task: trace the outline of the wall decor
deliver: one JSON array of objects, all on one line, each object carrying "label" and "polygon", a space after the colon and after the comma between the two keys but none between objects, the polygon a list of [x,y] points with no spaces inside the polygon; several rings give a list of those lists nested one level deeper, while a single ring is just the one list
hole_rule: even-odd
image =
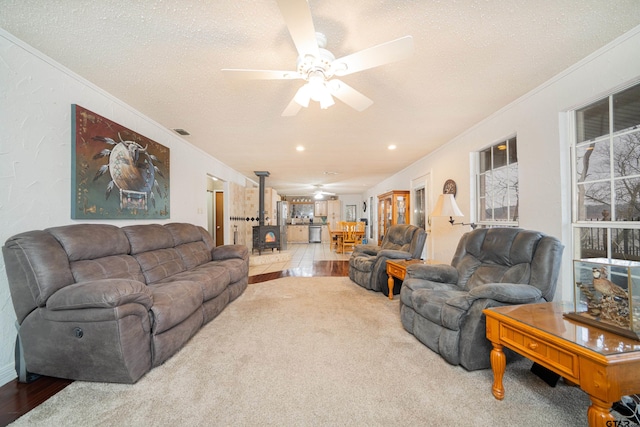
[{"label": "wall decor", "polygon": [[355,222],[356,220],[356,205],[346,205],[345,216],[346,221],[349,222]]},{"label": "wall decor", "polygon": [[166,219],[170,217],[170,149],[119,124],[73,103],[72,108],[72,196],[71,219]]},{"label": "wall decor", "polygon": [[444,184],[443,189],[443,194],[452,194],[455,198],[457,191],[457,186],[454,180],[450,179],[447,179]]}]

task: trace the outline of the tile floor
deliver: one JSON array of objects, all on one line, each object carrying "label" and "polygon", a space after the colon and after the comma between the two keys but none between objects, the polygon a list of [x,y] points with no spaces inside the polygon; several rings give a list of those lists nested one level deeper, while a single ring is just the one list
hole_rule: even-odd
[{"label": "tile floor", "polygon": [[301,243],[289,243],[285,251],[280,252],[263,251],[262,256],[256,252],[251,255],[250,261],[249,276],[297,268],[311,267],[314,261],[335,260],[348,260],[351,254],[338,254],[330,248],[329,244],[317,243],[311,243],[307,244]]}]

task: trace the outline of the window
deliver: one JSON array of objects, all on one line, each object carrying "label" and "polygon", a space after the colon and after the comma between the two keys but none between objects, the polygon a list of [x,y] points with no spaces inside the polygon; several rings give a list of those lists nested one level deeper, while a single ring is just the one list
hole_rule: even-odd
[{"label": "window", "polygon": [[516,136],[496,144],[478,153],[478,171],[476,180],[477,222],[481,225],[498,225],[502,226],[509,225],[517,226],[519,201],[518,192],[518,169]]},{"label": "window", "polygon": [[573,180],[574,207],[573,220],[578,258],[604,257],[617,259],[640,260],[640,85],[636,85],[591,104],[574,112],[575,132],[573,146],[574,169]]},{"label": "window", "polygon": [[425,187],[423,186],[419,188],[414,188],[414,213],[413,224],[423,229],[426,229],[425,201]]}]

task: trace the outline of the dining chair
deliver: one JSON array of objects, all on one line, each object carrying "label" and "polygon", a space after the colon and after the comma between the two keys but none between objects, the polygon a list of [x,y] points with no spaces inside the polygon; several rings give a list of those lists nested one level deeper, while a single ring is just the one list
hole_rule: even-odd
[{"label": "dining chair", "polygon": [[336,253],[342,253],[343,240],[344,234],[344,230],[346,226],[346,221],[339,221],[337,222],[336,243]]},{"label": "dining chair", "polygon": [[348,223],[343,227],[342,246],[342,253],[353,252],[355,247],[358,243],[357,234],[357,230],[356,232],[357,227],[355,223]]},{"label": "dining chair", "polygon": [[358,245],[362,244],[366,233],[366,225],[364,222],[360,221],[361,222],[357,222],[355,231],[356,233],[355,235],[357,242],[356,244]]}]

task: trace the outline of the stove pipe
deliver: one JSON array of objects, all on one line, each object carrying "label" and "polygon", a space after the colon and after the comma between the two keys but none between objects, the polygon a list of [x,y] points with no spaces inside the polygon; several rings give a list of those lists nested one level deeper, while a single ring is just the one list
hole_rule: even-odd
[{"label": "stove pipe", "polygon": [[253,171],[259,178],[259,210],[258,217],[260,226],[265,226],[265,198],[264,200],[265,194],[265,178],[271,174],[267,171]]}]

